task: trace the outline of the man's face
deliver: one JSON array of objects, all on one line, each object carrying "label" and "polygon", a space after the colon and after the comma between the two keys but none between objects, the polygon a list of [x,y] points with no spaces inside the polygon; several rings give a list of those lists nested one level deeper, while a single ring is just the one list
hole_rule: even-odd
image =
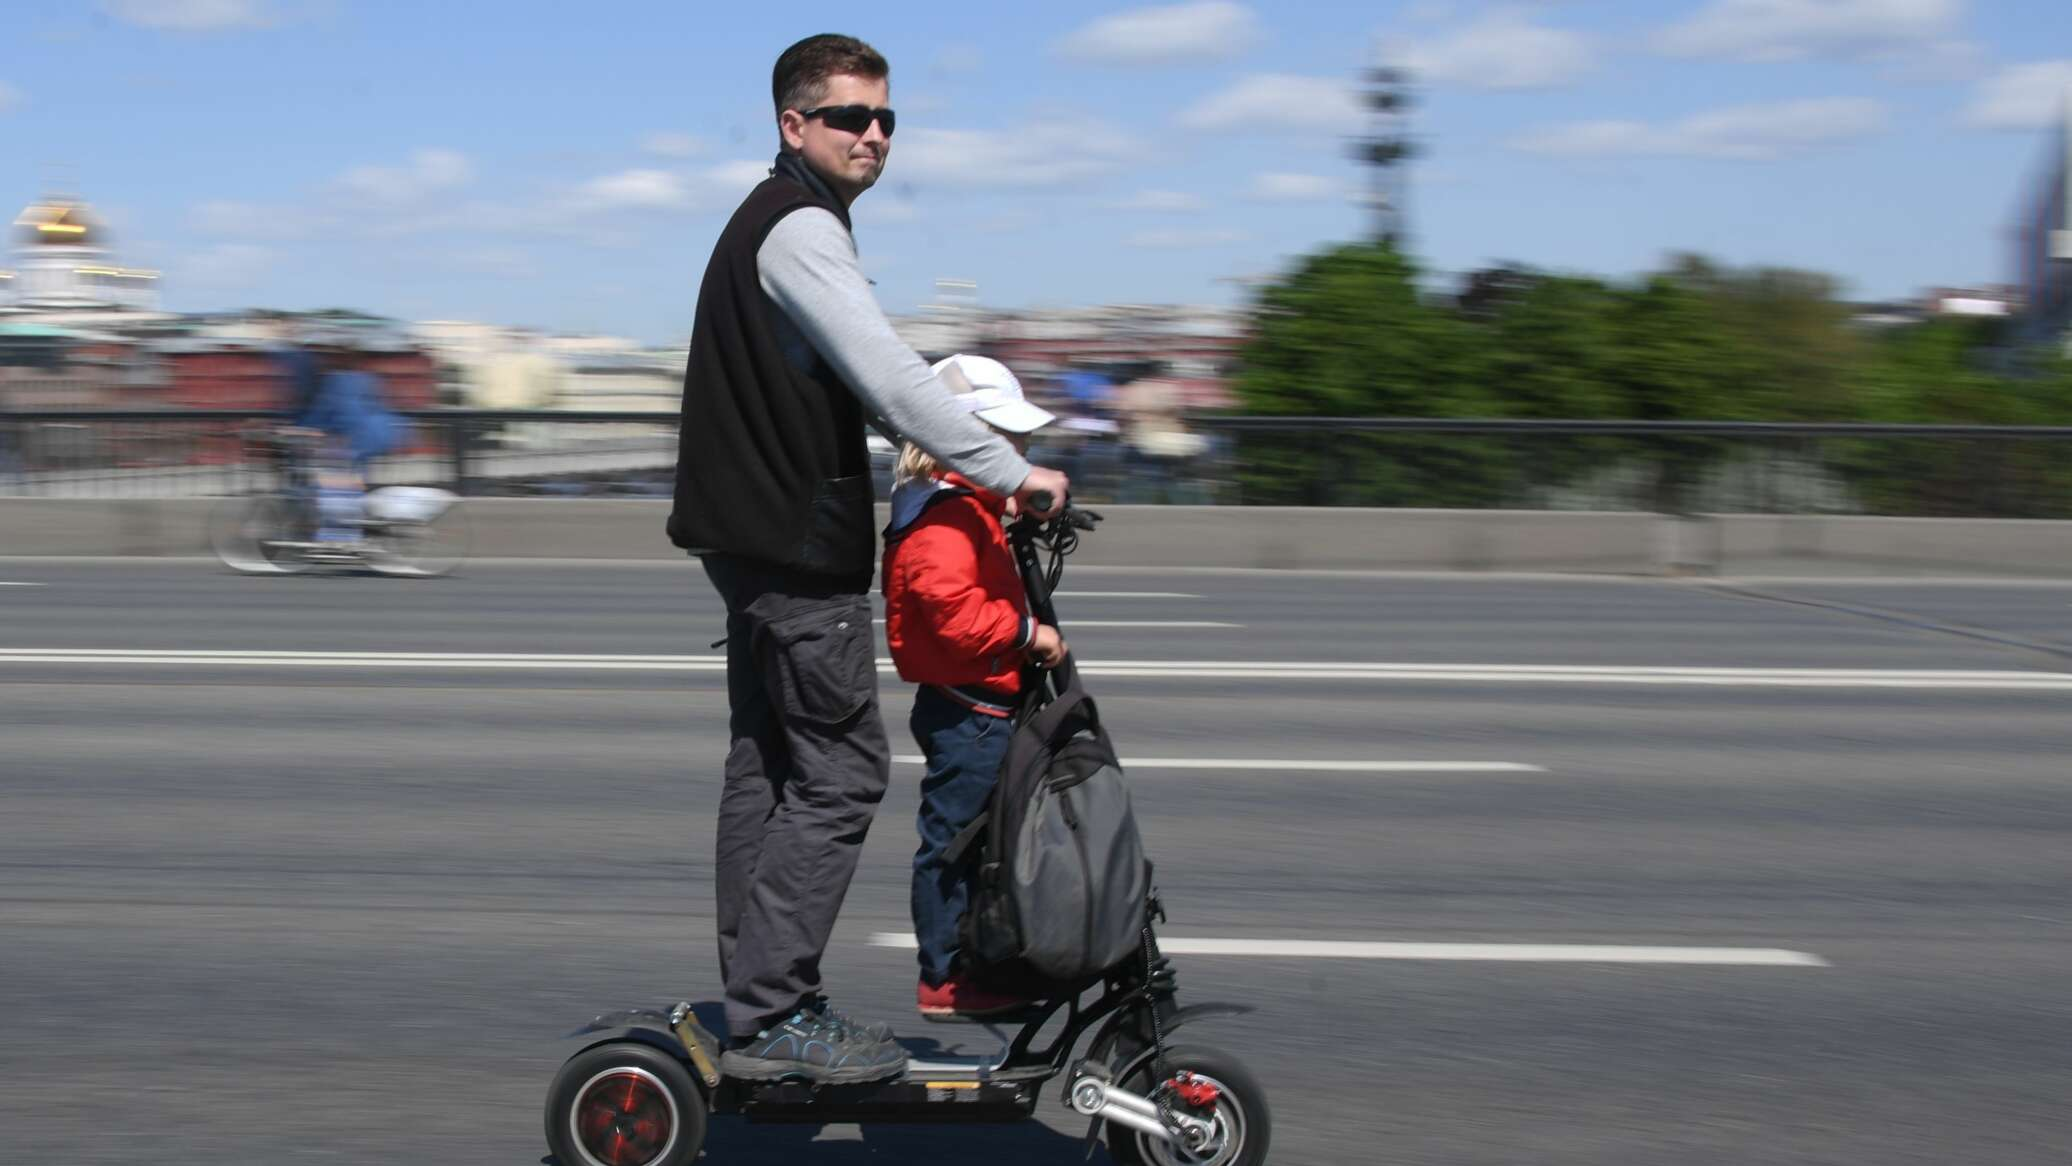
[{"label": "man's face", "polygon": [[[806,118],[797,110],[787,109],[780,115],[780,130],[787,147],[798,154],[847,203],[874,184],[882,172],[889,154],[890,140],[875,118],[859,133],[843,131],[827,124],[823,117]],[[869,79],[847,74],[831,77],[818,107],[858,105],[879,109],[889,106],[889,83],[884,79]]]}]

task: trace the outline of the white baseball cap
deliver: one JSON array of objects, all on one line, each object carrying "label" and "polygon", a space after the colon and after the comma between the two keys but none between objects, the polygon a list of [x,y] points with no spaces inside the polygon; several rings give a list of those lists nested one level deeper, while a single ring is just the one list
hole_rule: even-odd
[{"label": "white baseball cap", "polygon": [[958,394],[957,401],[984,422],[1003,431],[1020,434],[1031,433],[1054,421],[1055,415],[1027,401],[1017,378],[1000,362],[980,356],[957,354],[936,363],[932,370]]}]

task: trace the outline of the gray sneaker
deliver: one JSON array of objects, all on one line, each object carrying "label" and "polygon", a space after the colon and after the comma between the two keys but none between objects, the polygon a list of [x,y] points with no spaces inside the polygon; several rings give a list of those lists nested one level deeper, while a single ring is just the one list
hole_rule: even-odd
[{"label": "gray sneaker", "polygon": [[841,1011],[834,1008],[826,994],[819,994],[805,1003],[804,1008],[836,1022],[879,1042],[890,1042],[893,1037],[892,1026],[883,1022],[860,1023]]},{"label": "gray sneaker", "polygon": [[904,1049],[889,1040],[876,1039],[829,1016],[802,1008],[780,1023],[763,1030],[740,1047],[723,1053],[718,1067],[723,1075],[748,1080],[777,1080],[795,1077],[822,1084],[863,1083],[895,1078],[905,1072],[908,1060]]}]

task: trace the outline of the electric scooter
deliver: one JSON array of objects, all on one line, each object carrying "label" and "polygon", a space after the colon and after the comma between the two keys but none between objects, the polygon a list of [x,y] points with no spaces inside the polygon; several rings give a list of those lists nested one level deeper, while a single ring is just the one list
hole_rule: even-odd
[{"label": "electric scooter", "polygon": [[[1090,1120],[1086,1147],[1105,1139],[1112,1160],[1125,1166],[1257,1166],[1265,1162],[1272,1128],[1265,1091],[1238,1055],[1206,1045],[1167,1043],[1171,1032],[1207,1018],[1247,1014],[1248,1006],[1217,1003],[1178,1005],[1175,972],[1158,947],[1154,927],[1166,917],[1155,888],[1147,899],[1140,948],[1090,984],[1056,986],[1022,1015],[1020,1028],[991,1056],[910,1059],[904,1075],[880,1082],[845,1084],[727,1079],[720,1071],[721,1040],[699,1022],[688,1002],[664,1009],[637,1008],[600,1015],[569,1035],[581,1045],[562,1065],[548,1090],[544,1132],[560,1166],[683,1166],[698,1158],[710,1115],[740,1115],[752,1122],[934,1123],[1016,1121],[1033,1115],[1044,1085],[1062,1077],[1062,1104]],[[1093,529],[1100,516],[1068,505],[1052,520],[1018,519],[1007,530],[1033,613],[1042,622],[1057,627],[1052,595],[1080,532]],[[1035,510],[1049,510],[1048,499],[1033,498]]]}]

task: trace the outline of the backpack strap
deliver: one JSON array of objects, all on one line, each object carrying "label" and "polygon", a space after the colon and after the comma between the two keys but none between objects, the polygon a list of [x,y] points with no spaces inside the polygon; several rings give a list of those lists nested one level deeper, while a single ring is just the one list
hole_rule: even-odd
[{"label": "backpack strap", "polygon": [[952,867],[959,865],[970,847],[987,827],[992,816],[991,811],[987,810],[978,815],[956,835],[944,852],[943,858],[946,865]]},{"label": "backpack strap", "polygon": [[1068,656],[1059,668],[1052,670],[1051,682],[1058,687],[1054,699],[1032,710],[1026,710],[1018,732],[1010,742],[1007,765],[1025,764],[1030,753],[1035,750],[1054,751],[1072,731],[1074,720],[1081,721],[1112,754],[1113,747],[1099,716],[1095,701],[1081,684]]},{"label": "backpack strap", "polygon": [[[1025,685],[1025,697],[1012,722],[1016,726],[1001,767],[1004,774],[1031,763],[1036,753],[1056,750],[1058,737],[1071,716],[1081,715],[1109,752],[1113,751],[1091,697],[1079,686],[1076,675],[1067,669],[1063,674],[1066,680],[1063,690],[1048,703],[1040,703],[1041,677]],[[946,864],[956,866],[973,845],[990,828],[989,841],[996,853],[1006,840],[996,836],[1009,817],[995,812],[994,803],[1001,793],[998,784],[988,793],[987,808],[957,834],[943,854]]]}]

